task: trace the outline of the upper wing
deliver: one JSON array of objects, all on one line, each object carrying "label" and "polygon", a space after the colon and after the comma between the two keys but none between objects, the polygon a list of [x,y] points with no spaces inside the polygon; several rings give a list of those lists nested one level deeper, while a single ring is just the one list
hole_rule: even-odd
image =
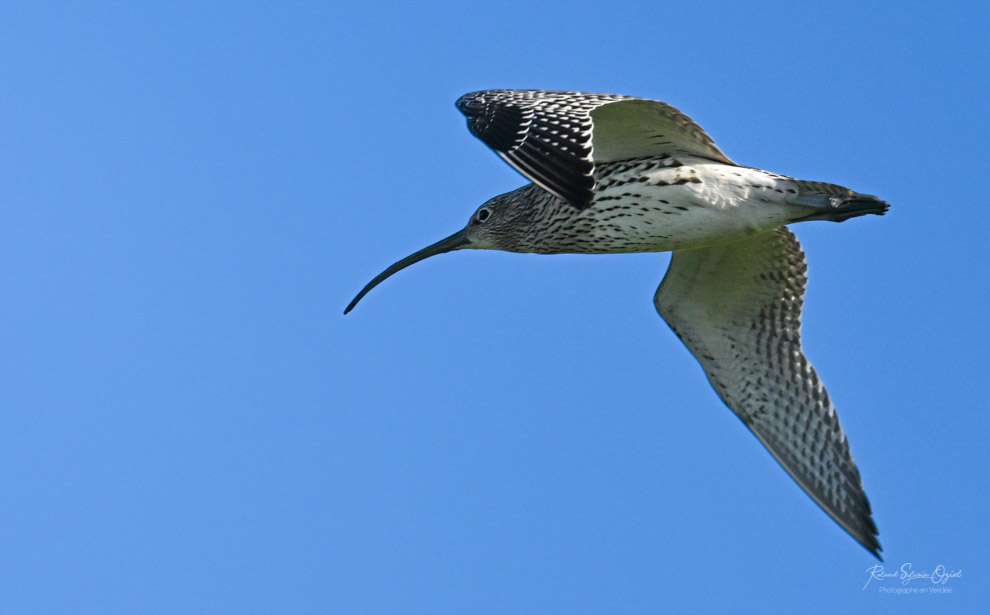
[{"label": "upper wing", "polygon": [[756,237],[722,246],[674,252],[668,271],[654,298],[658,311],[699,361],[716,392],[760,440],[794,480],[851,535],[879,559],[880,546],[867,497],[834,408],[825,389],[801,348],[800,319],[806,283],[804,255],[795,236],[785,227]]},{"label": "upper wing", "polygon": [[733,165],[700,126],[672,106],[661,102],[618,95],[536,90],[489,90],[463,95],[456,103],[457,108],[467,116],[469,129],[519,172],[538,185],[580,209],[590,206],[595,187],[595,163],[648,156],[693,155]]}]

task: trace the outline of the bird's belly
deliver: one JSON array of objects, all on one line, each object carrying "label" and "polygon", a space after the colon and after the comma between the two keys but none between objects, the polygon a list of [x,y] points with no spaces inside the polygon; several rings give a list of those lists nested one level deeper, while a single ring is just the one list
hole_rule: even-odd
[{"label": "bird's belly", "polygon": [[605,248],[600,251],[617,252],[664,251],[696,248],[734,241],[770,231],[794,220],[796,210],[776,188],[774,177],[757,170],[707,164],[662,169],[648,175],[646,181],[606,188],[599,193],[592,206],[584,212],[592,222],[590,231],[594,238],[593,244]]}]

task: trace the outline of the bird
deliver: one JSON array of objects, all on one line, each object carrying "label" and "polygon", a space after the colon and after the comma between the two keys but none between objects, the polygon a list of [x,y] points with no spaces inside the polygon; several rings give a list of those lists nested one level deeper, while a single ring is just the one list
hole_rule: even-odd
[{"label": "bird", "polygon": [[814,502],[865,549],[882,562],[878,532],[856,463],[827,390],[802,349],[800,326],[807,276],[805,253],[788,224],[817,220],[840,222],[866,214],[885,215],[889,203],[832,183],[800,180],[732,162],[697,123],[668,103],[632,96],[565,91],[501,89],[468,93],[455,102],[466,118],[469,130],[531,183],[483,202],[460,231],[400,260],[371,280],[345,308],[345,315],[372,289],[395,273],[428,257],[465,248],[542,254],[587,253],[672,252],[668,269],[653,298],[657,311],[700,364],[716,393]]}]

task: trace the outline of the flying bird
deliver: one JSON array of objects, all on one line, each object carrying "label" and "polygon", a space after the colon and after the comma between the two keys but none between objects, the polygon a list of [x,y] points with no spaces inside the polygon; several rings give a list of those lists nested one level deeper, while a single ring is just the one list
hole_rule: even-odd
[{"label": "flying bird", "polygon": [[844,433],[826,389],[801,348],[800,319],[807,279],[805,255],[789,224],[812,220],[842,221],[867,214],[884,215],[888,202],[832,184],[794,179],[730,161],[698,124],[667,103],[629,96],[558,91],[490,90],[463,95],[455,104],[467,118],[469,130],[532,183],[493,198],[479,207],[462,230],[393,264],[364,287],[344,311],[349,312],[366,293],[394,273],[431,256],[459,249],[486,249],[545,254],[584,253],[673,252],[669,268],[654,297],[655,308],[699,362],[715,391],[805,492],[848,533],[879,560],[881,550],[871,509]]}]

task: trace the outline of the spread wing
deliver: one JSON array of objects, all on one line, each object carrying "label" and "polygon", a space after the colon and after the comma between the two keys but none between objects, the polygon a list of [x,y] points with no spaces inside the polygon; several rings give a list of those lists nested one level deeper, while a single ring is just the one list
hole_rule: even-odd
[{"label": "spread wing", "polygon": [[729,245],[674,252],[668,271],[655,296],[656,309],[698,359],[715,391],[767,448],[777,461],[823,510],[877,558],[881,549],[868,500],[835,410],[821,381],[801,350],[800,319],[806,283],[805,257],[796,238],[786,227]]},{"label": "spread wing", "polygon": [[692,155],[733,165],[700,126],[675,108],[662,102],[618,95],[536,90],[489,90],[463,95],[455,105],[467,117],[470,131],[488,145],[501,157],[530,180],[579,209],[589,207],[595,190],[595,163],[651,156]]}]

